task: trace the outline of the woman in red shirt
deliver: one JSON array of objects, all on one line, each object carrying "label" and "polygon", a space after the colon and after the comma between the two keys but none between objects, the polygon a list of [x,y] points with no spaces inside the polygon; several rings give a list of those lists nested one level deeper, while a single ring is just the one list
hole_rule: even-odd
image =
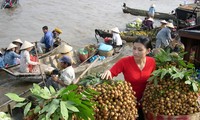
[{"label": "woman in red shirt", "polygon": [[[138,37],[133,43],[133,56],[128,56],[121,59],[114,65],[111,69],[104,72],[101,77],[103,79],[111,79],[116,76],[120,73],[122,72],[125,80],[131,83],[133,89],[136,93],[136,97],[139,104],[146,86],[147,81],[151,74],[155,69],[156,66],[154,58],[153,58],[146,56],[150,51],[152,48],[151,42],[148,38],[144,37]],[[142,116],[139,116],[139,119],[142,119]]]}]

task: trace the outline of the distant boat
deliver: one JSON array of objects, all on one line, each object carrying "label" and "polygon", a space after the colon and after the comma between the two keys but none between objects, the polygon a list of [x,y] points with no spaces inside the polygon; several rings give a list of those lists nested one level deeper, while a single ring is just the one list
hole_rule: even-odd
[{"label": "distant boat", "polygon": [[17,5],[18,3],[19,5],[19,0],[3,0],[1,7],[1,9],[10,8],[16,7]]}]

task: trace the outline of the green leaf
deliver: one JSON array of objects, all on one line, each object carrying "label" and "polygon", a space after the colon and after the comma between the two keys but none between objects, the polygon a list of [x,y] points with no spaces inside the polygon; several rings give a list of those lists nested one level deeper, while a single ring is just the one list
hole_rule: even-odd
[{"label": "green leaf", "polygon": [[163,77],[169,72],[165,69],[162,69],[161,77],[159,78],[163,79]]},{"label": "green leaf", "polygon": [[51,86],[49,87],[51,94],[54,94],[56,92],[54,88]]},{"label": "green leaf", "polygon": [[24,111],[24,115],[25,117],[30,110],[32,103],[30,102],[25,106]]},{"label": "green leaf", "polygon": [[27,102],[23,103],[18,103],[13,107],[21,107],[27,104]]},{"label": "green leaf", "polygon": [[62,116],[65,120],[68,120],[69,115],[68,110],[66,107],[65,103],[66,102],[62,101],[60,103],[60,109]]},{"label": "green leaf", "polygon": [[78,108],[74,106],[71,102],[67,101],[66,102],[65,104],[67,108],[68,109],[74,112],[79,112]]},{"label": "green leaf", "polygon": [[58,99],[53,99],[49,106],[49,107],[47,111],[48,113],[46,115],[46,119],[49,119],[50,117],[56,110],[59,106],[60,100]]},{"label": "green leaf", "polygon": [[198,90],[197,84],[194,82],[193,81],[192,86],[194,91],[197,92]]},{"label": "green leaf", "polygon": [[35,115],[37,112],[38,114],[41,109],[39,105],[35,107],[34,111]]},{"label": "green leaf", "polygon": [[68,86],[62,91],[61,95],[67,93],[68,91],[72,91],[77,89],[78,87],[79,86],[73,84]]},{"label": "green leaf", "polygon": [[25,98],[19,97],[17,94],[13,93],[6,93],[8,94],[4,94],[12,100],[18,102],[22,102],[26,99]]}]

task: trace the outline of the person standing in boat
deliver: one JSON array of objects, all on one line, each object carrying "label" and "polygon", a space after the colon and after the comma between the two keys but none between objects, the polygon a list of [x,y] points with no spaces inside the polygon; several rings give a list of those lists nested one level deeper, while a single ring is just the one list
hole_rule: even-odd
[{"label": "person standing in boat", "polygon": [[20,55],[14,52],[17,47],[18,46],[12,43],[10,43],[6,50],[4,54],[4,62],[6,67],[13,65],[19,64]]},{"label": "person standing in boat", "polygon": [[41,52],[41,54],[44,53],[43,50],[44,48],[46,53],[47,52],[50,51],[53,47],[53,37],[52,32],[49,31],[47,26],[43,26],[42,28],[44,35],[40,41],[41,42],[37,43],[37,47],[40,54]]},{"label": "person standing in boat", "polygon": [[15,51],[18,55],[19,53],[20,55],[20,49],[23,43],[20,39],[17,39],[12,42],[12,43],[18,46],[16,47]]},{"label": "person standing in boat", "polygon": [[61,37],[60,39],[59,35],[62,34],[62,30],[58,28],[56,28],[52,31],[54,42],[53,46],[54,48],[60,45],[61,43]]},{"label": "person standing in boat", "polygon": [[148,12],[148,17],[151,18],[149,17],[154,18],[155,12],[156,12],[155,8],[155,4],[152,4],[149,9]]},{"label": "person standing in boat", "polygon": [[20,66],[20,72],[25,73],[33,72],[32,69],[33,71],[32,67],[33,68],[32,66],[30,70],[30,67],[28,66],[32,65],[35,66],[39,64],[38,62],[31,61],[30,57],[30,53],[29,53],[33,48],[34,45],[31,43],[27,41],[24,41],[24,42],[21,47],[20,50],[21,50],[21,54],[19,55],[21,55],[20,62],[21,63]]},{"label": "person standing in boat", "polygon": [[[101,76],[102,79],[108,79],[112,80],[113,78],[114,77],[119,75],[117,74],[123,73],[124,77],[124,78],[126,81],[131,83],[133,89],[136,93],[137,102],[140,103],[143,95],[143,93],[146,87],[147,81],[153,71],[155,70],[156,66],[154,58],[146,56],[150,51],[152,48],[151,41],[146,37],[139,37],[134,41],[133,42],[133,56],[128,56],[121,59],[114,64],[110,70],[106,70]],[[141,106],[138,103],[139,119],[140,120],[144,120]]]},{"label": "person standing in boat", "polygon": [[0,52],[0,68],[4,68],[5,66],[3,58],[3,55],[1,51]]},{"label": "person standing in boat", "polygon": [[172,29],[174,29],[174,25],[171,23],[167,23],[166,27],[162,28],[157,34],[156,37],[156,48],[165,48],[169,47],[169,45],[172,40],[171,33]]},{"label": "person standing in boat", "polygon": [[[71,63],[71,59],[67,56],[63,56],[60,60],[59,58],[59,61],[61,64],[62,69],[59,74],[61,75],[59,76],[54,74],[48,79],[46,85],[48,86],[46,87],[52,86],[56,89],[59,89],[68,85],[72,84],[75,80],[75,73]],[[59,87],[54,87],[57,86]]]},{"label": "person standing in boat", "polygon": [[122,40],[119,34],[120,32],[118,28],[119,27],[116,27],[111,29],[113,36],[112,35],[113,42],[113,46],[116,47],[121,47],[122,45]]}]

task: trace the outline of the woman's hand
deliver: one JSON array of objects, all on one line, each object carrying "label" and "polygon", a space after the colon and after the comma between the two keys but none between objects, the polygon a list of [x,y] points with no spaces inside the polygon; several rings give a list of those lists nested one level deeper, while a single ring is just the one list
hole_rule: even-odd
[{"label": "woman's hand", "polygon": [[112,75],[110,71],[111,70],[107,70],[101,75],[101,79],[106,79],[106,80],[110,79],[111,80],[112,79]]}]

